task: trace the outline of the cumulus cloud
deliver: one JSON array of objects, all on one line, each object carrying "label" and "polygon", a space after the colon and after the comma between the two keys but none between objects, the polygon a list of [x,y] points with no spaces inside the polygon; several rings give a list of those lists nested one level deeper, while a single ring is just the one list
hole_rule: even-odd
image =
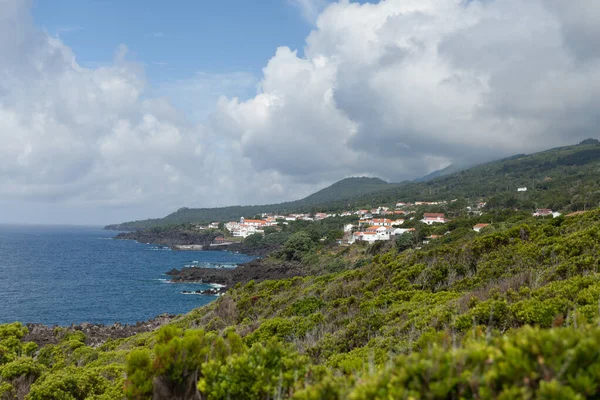
[{"label": "cumulus cloud", "polygon": [[[20,0],[0,1],[0,195],[12,204],[40,201],[87,209],[131,207],[141,211],[131,217],[159,215],[182,206],[261,203],[296,198],[345,176],[372,175],[394,180],[413,178],[453,163],[474,162],[571,143],[598,134],[600,90],[600,5],[590,1],[530,0],[383,0],[376,4],[342,1],[325,6],[325,2],[293,0],[316,19],[302,53],[282,46],[265,65],[256,93],[245,99],[232,96],[257,84],[252,74],[198,74],[188,80],[148,89],[142,66],[128,59],[125,46],[117,50],[113,63],[95,68],[83,67],[67,45],[35,27],[27,4]],[[204,117],[211,107],[206,101],[221,96],[202,125],[186,116],[191,108]],[[157,93],[170,97],[177,92],[186,101],[172,103]]]},{"label": "cumulus cloud", "polygon": [[128,60],[126,46],[121,46],[116,52],[113,63],[106,67],[86,68],[78,63],[72,51],[59,40],[34,27],[28,5],[19,0],[0,2],[0,191],[3,201],[36,201],[40,203],[71,204],[90,208],[140,206],[146,213],[163,212],[192,201],[216,204],[215,197],[200,190],[210,188],[213,164],[205,164],[211,160],[212,134],[202,127],[191,123],[165,100],[146,96],[146,84],[141,66]]},{"label": "cumulus cloud", "polygon": [[[220,128],[227,129],[231,137],[236,137],[242,152],[258,170],[281,171],[300,180],[327,178],[334,170],[337,175],[362,172],[398,180],[412,177],[453,162],[482,161],[519,152],[540,150],[557,145],[574,143],[583,138],[597,135],[598,111],[596,105],[600,99],[600,66],[597,52],[598,8],[595,3],[584,0],[566,3],[552,0],[499,0],[466,2],[459,0],[388,0],[373,4],[361,4],[344,1],[330,5],[319,17],[315,28],[308,38],[303,58],[286,48],[280,48],[264,69],[261,91],[255,98],[242,102],[236,99],[220,101],[217,120]],[[301,150],[302,162],[292,162]]]}]

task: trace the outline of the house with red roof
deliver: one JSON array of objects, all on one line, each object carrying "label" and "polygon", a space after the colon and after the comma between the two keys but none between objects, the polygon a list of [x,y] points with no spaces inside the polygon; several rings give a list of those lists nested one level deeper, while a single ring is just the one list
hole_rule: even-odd
[{"label": "house with red roof", "polygon": [[428,225],[431,225],[441,223],[447,223],[448,221],[443,213],[425,213],[423,219],[420,221]]},{"label": "house with red roof", "polygon": [[482,223],[475,225],[473,228],[474,231],[479,232],[483,229],[489,226],[490,224],[485,223]]}]

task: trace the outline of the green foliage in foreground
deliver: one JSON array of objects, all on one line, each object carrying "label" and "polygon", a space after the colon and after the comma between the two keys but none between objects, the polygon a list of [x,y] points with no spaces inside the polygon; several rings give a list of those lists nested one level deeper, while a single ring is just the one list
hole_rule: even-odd
[{"label": "green foliage in foreground", "polygon": [[323,249],[301,256],[302,262],[328,270],[334,261],[344,263],[333,272],[277,281],[253,282],[233,289],[210,305],[193,311],[158,331],[108,343],[99,348],[87,347],[82,333],[68,334],[58,331],[61,343],[40,348],[22,341],[27,329],[18,324],[0,326],[0,399],[28,398],[33,399],[193,398],[204,399],[410,399],[514,399],[591,399],[600,397],[600,332],[598,311],[600,296],[600,210],[574,217],[543,220],[509,220],[496,224],[479,235],[457,228],[452,235],[417,250],[408,248],[408,242],[391,243],[389,252],[376,254],[373,248],[354,246],[334,251]]}]

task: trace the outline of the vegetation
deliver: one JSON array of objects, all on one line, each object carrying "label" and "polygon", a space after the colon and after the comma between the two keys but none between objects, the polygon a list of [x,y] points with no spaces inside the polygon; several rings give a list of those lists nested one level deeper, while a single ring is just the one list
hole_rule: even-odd
[{"label": "vegetation", "polygon": [[[322,225],[313,232],[301,223],[286,232],[274,231],[265,236],[287,233],[285,244],[277,256],[307,265],[309,276],[239,285],[210,305],[195,310],[160,330],[106,343],[101,348],[86,347],[83,333],[69,334],[56,330],[61,343],[37,348],[36,344],[23,342],[27,329],[18,323],[0,326],[0,398],[59,399],[165,398],[250,399],[500,398],[597,398],[600,388],[600,330],[599,326],[600,276],[600,209],[572,217],[537,219],[518,212],[501,212],[476,218],[458,218],[452,222],[451,233],[420,248],[414,237],[402,236],[395,242],[332,248],[321,241],[334,226]],[[477,235],[469,227],[485,218],[494,218],[494,223]],[[417,226],[426,235],[440,228]]]}]

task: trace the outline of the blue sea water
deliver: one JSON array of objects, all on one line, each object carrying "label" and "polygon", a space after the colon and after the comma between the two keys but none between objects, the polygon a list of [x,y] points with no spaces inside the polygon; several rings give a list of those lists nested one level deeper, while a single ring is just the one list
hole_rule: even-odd
[{"label": "blue sea water", "polygon": [[175,284],[167,283],[166,271],[188,265],[210,266],[239,264],[253,259],[246,255],[217,251],[173,251],[160,247],[127,240],[113,240],[116,233],[91,227],[55,226],[0,226],[0,323],[15,321],[63,325],[78,324],[84,322],[110,324],[117,322],[130,324],[150,319],[162,313],[182,314],[215,300],[214,296],[181,294],[181,292],[207,289],[209,285],[197,284]]}]

